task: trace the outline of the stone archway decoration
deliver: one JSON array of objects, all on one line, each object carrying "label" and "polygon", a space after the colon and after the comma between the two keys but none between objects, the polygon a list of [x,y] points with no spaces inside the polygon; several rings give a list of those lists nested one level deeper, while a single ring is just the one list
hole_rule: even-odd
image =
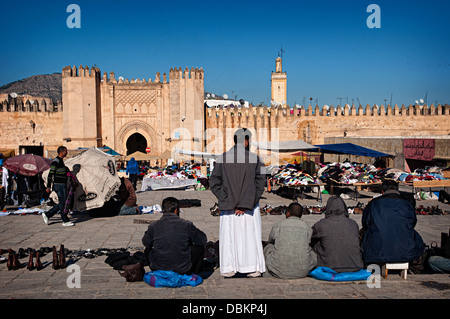
[{"label": "stone archway decoration", "polygon": [[139,133],[144,136],[147,140],[147,145],[151,145],[151,150],[150,155],[156,154],[160,152],[158,142],[157,144],[158,135],[152,127],[148,124],[142,121],[135,120],[127,123],[120,129],[117,135],[117,142],[118,140],[117,146],[118,152],[122,154],[126,154],[127,149],[126,144],[127,141],[130,136],[135,133]]}]

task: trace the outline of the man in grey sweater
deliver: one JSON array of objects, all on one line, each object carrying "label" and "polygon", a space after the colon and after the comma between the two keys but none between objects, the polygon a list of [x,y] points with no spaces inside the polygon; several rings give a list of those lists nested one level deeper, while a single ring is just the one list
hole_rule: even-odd
[{"label": "man in grey sweater", "polygon": [[218,207],[220,211],[219,252],[221,274],[225,277],[232,277],[237,273],[247,274],[248,277],[259,277],[265,270],[265,264],[262,247],[261,234],[261,222],[259,200],[264,191],[265,181],[265,176],[263,175],[264,165],[257,155],[249,151],[251,132],[247,129],[238,129],[234,135],[234,147],[217,159],[209,182],[211,190],[218,200]]},{"label": "man in grey sweater", "polygon": [[266,260],[267,269],[270,274],[276,277],[286,279],[302,278],[307,276],[310,271],[316,266],[317,256],[310,246],[312,231],[311,227],[305,222],[300,219],[303,212],[303,207],[297,203],[291,203],[288,207],[286,214],[286,219],[279,222],[272,227],[269,237],[268,243],[264,249],[264,253]]}]

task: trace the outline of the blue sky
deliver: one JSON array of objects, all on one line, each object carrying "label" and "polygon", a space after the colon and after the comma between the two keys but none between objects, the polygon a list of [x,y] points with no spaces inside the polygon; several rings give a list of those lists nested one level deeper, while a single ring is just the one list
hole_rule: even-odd
[{"label": "blue sky", "polygon": [[[205,91],[220,94],[236,95],[256,104],[270,104],[270,76],[275,67],[275,59],[283,46],[283,68],[288,78],[288,103],[292,105],[313,98],[320,105],[337,105],[341,96],[343,103],[359,100],[362,105],[383,104],[385,99],[394,103],[408,105],[428,94],[428,103],[450,103],[450,28],[448,24],[450,1],[437,0],[419,1],[344,0],[340,1],[212,1],[194,0],[134,1],[79,0],[35,1],[1,1],[0,35],[4,42],[0,54],[0,86],[33,75],[60,72],[65,65],[97,65],[101,70],[128,78],[154,78],[157,72],[168,73],[171,67],[202,67],[205,72]],[[65,22],[70,14],[66,12],[67,6],[73,3],[81,7],[81,29],[69,29]],[[366,12],[367,6],[373,3],[379,5],[381,10],[381,29],[370,29],[365,22],[371,13]]]}]

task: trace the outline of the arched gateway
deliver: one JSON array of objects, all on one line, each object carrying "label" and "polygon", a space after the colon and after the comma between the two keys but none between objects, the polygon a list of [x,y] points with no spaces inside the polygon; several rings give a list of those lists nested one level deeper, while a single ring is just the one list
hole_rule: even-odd
[{"label": "arched gateway", "polygon": [[[151,147],[150,155],[157,156],[167,150],[171,150],[175,147],[181,138],[190,138],[186,142],[186,148],[194,149],[193,143],[188,141],[202,140],[202,133],[204,129],[204,74],[202,69],[187,69],[175,68],[170,70],[169,75],[157,73],[154,79],[130,79],[116,78],[112,71],[108,76],[105,71],[102,76],[100,70],[96,67],[91,68],[80,66],[79,68],[67,66],[62,71],[63,125],[62,133],[64,140],[68,141],[67,148],[74,149],[80,147],[87,147],[107,145],[121,154],[127,155],[137,150],[145,152],[145,147]],[[189,134],[182,136],[181,130],[188,130]],[[194,129],[198,126],[200,120],[202,130]]]},{"label": "arched gateway", "polygon": [[130,154],[136,151],[146,152],[146,147],[150,147],[151,151],[150,154],[159,154],[158,141],[161,139],[157,135],[154,129],[148,124],[144,122],[136,120],[133,120],[124,125],[119,131],[117,135],[117,140],[116,145],[117,151],[121,154]]},{"label": "arched gateway", "polygon": [[[144,153],[146,153],[147,149],[148,146],[147,141],[144,136],[139,133],[134,133],[127,139],[126,143],[127,151],[127,155],[131,154],[137,151]],[[149,149],[151,149],[150,146]]]}]

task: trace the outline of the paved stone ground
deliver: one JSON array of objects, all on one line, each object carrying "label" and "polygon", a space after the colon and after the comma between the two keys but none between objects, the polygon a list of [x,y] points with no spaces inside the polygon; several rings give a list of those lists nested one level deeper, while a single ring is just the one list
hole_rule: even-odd
[{"label": "paved stone ground", "polygon": [[[272,277],[251,278],[221,278],[218,268],[198,287],[166,288],[154,288],[143,282],[129,283],[107,264],[104,256],[91,259],[83,258],[70,262],[81,267],[81,288],[68,288],[67,279],[72,274],[65,269],[53,270],[51,266],[51,253],[42,258],[45,268],[40,271],[29,271],[25,268],[14,271],[7,271],[6,262],[0,264],[0,299],[78,299],[247,299],[392,299],[450,299],[450,276],[446,274],[408,274],[407,280],[403,280],[398,273],[390,273],[387,279],[381,279],[380,288],[369,288],[365,282],[355,282],[335,283],[306,278],[291,280],[283,280]],[[0,248],[9,249],[50,247],[63,245],[70,250],[131,247],[136,248],[142,247],[141,239],[148,225],[135,220],[146,221],[159,219],[161,214],[148,214],[107,218],[90,218],[83,213],[70,217],[77,224],[73,227],[62,227],[58,214],[46,226],[40,215],[10,216],[0,217]],[[210,191],[155,191],[138,193],[138,205],[145,205],[161,204],[162,199],[168,196],[174,196],[180,199],[200,199],[203,205],[199,208],[183,208],[181,217],[192,221],[207,234],[209,241],[217,241],[219,234],[219,217],[211,216],[209,211],[216,199]],[[450,227],[450,215],[440,216],[435,215],[425,216],[419,215],[416,229],[428,245],[433,241],[440,243],[441,232],[448,232]],[[286,216],[269,214],[262,217],[262,228],[263,240],[267,240],[272,225]],[[266,192],[261,202],[262,208],[266,203],[274,206],[290,204],[290,200]],[[315,201],[315,193],[311,196],[299,202],[304,205],[325,205],[328,195],[323,195],[323,203]],[[324,215],[305,215],[301,218],[311,225],[321,219]],[[445,205],[436,201],[420,201],[423,206],[438,205],[444,209],[450,210],[450,205]],[[362,192],[361,202],[367,203],[372,193]],[[361,225],[361,215],[350,216]],[[345,200],[349,206],[357,204],[354,200]],[[24,258],[20,261],[26,265],[28,259]]]}]

